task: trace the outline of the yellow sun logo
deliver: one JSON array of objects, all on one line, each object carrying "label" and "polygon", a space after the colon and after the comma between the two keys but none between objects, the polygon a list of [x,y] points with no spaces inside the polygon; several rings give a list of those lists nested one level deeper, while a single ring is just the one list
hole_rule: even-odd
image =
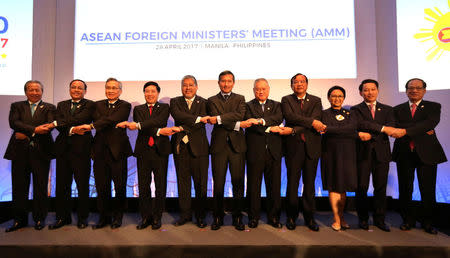
[{"label": "yellow sun logo", "polygon": [[[428,55],[426,59],[429,61],[433,60],[434,58],[439,59],[445,51],[450,51],[450,11],[444,14],[436,7],[434,7],[434,10],[430,8],[425,9],[424,11],[426,15],[425,19],[435,24],[432,29],[420,29],[421,33],[415,33],[414,38],[418,39],[422,39],[421,42],[424,42],[433,39],[435,43],[434,46],[427,50]],[[450,8],[450,0],[448,0],[448,4]]]}]

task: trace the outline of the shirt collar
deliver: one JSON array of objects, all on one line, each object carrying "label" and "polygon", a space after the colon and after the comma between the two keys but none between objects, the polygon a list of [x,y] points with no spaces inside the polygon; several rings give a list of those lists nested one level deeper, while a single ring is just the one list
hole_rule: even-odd
[{"label": "shirt collar", "polygon": [[26,101],[30,104],[28,105],[36,104],[36,106],[40,106],[38,105],[40,104],[42,100],[37,101],[39,102],[33,103],[29,101]]},{"label": "shirt collar", "polygon": [[[416,102],[415,103],[417,107],[419,106],[422,100],[422,99]],[[414,102],[408,101],[409,103],[409,107],[411,107],[411,106],[413,103]]]},{"label": "shirt collar", "polygon": [[184,98],[186,102],[189,100],[193,103],[194,101],[196,96],[195,96],[190,99]]}]

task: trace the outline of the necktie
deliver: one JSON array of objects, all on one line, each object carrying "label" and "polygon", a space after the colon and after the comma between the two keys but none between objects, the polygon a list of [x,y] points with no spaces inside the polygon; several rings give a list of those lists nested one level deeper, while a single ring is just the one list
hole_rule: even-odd
[{"label": "necktie", "polygon": [[374,106],[375,108],[374,104],[370,104],[370,106],[369,104],[371,113],[373,120],[375,117],[375,111]]},{"label": "necktie", "polygon": [[[411,114],[412,118],[414,117],[416,110],[417,105],[414,102],[411,106]],[[411,151],[413,151],[415,147],[414,141],[411,140],[409,144]]]},{"label": "necktie", "polygon": [[263,112],[265,111],[265,104],[263,103],[261,103],[261,107]]},{"label": "necktie", "polygon": [[36,108],[37,104],[35,103],[34,103],[30,105],[31,113],[31,114],[33,118]]},{"label": "necktie", "polygon": [[192,100],[188,100],[190,99],[186,100],[187,101],[188,109],[190,110],[192,106]]},{"label": "necktie", "polygon": [[414,103],[411,105],[411,113],[412,117],[414,117],[416,110],[417,105]]},{"label": "necktie", "polygon": [[223,95],[223,96],[226,102],[228,100],[229,96],[230,95]]},{"label": "necktie", "polygon": [[[149,137],[148,145],[151,147],[154,145],[154,140],[152,136]],[[152,113],[153,105],[150,105],[149,108],[149,112],[151,117]]]},{"label": "necktie", "polygon": [[73,115],[79,104],[78,102],[72,102],[71,114]]},{"label": "necktie", "polygon": [[[301,110],[303,110],[304,104],[304,99],[300,99],[300,106]],[[300,133],[302,134],[300,135],[303,142],[306,142],[306,139],[304,133]]]},{"label": "necktie", "polygon": [[114,104],[110,103],[108,103],[108,107],[109,109],[113,108]]}]

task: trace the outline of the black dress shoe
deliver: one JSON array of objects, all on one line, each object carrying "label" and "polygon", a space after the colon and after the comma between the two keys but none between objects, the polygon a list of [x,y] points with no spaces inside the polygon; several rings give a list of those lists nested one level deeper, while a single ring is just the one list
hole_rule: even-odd
[{"label": "black dress shoe", "polygon": [[27,226],[27,223],[22,223],[18,221],[15,221],[12,226],[6,229],[5,231],[6,233],[15,231],[19,229]]},{"label": "black dress shoe", "polygon": [[38,220],[35,224],[34,229],[37,230],[42,230],[45,226],[45,222],[40,220]]},{"label": "black dress shoe", "polygon": [[242,217],[237,217],[233,219],[233,223],[232,224],[235,228],[236,230],[241,231],[245,230],[245,226],[243,222],[242,221]]},{"label": "black dress shoe", "polygon": [[294,219],[292,218],[288,218],[286,222],[286,226],[288,230],[295,230],[296,226],[296,223]]},{"label": "black dress shoe", "polygon": [[120,227],[121,227],[122,223],[122,219],[114,219],[113,223],[112,221],[110,228],[111,226],[111,229],[116,229]]},{"label": "black dress shoe", "polygon": [[258,225],[258,221],[255,219],[251,219],[248,224],[249,227],[252,228],[256,228]]},{"label": "black dress shoe", "polygon": [[438,233],[437,230],[430,225],[427,225],[423,227],[426,233],[427,233],[435,235]]},{"label": "black dress shoe", "polygon": [[85,220],[87,219],[78,219],[77,226],[79,229],[83,229],[87,227],[88,225],[87,221]]},{"label": "black dress shoe", "polygon": [[408,223],[405,222],[401,224],[400,229],[403,231],[407,231],[411,230],[411,225]]},{"label": "black dress shoe", "polygon": [[92,226],[92,229],[100,229],[106,226],[106,225],[110,224],[111,219],[108,217],[101,217],[98,222],[98,223]]},{"label": "black dress shoe", "polygon": [[307,226],[311,231],[315,231],[315,232],[319,231],[319,227],[317,223],[313,220],[314,221],[309,222],[307,225]]},{"label": "black dress shoe", "polygon": [[386,232],[390,232],[390,227],[383,222],[377,222],[373,224],[381,230]]},{"label": "black dress shoe", "polygon": [[212,224],[211,225],[211,230],[216,230],[220,229],[220,228],[223,224],[223,218],[217,217],[215,217]]},{"label": "black dress shoe", "polygon": [[201,228],[205,228],[207,225],[204,220],[203,218],[198,218],[197,221],[196,226],[197,224],[197,227]]},{"label": "black dress shoe", "polygon": [[159,219],[154,219],[152,223],[152,230],[156,230],[160,228],[161,228],[162,224],[161,225],[161,220]]},{"label": "black dress shoe", "polygon": [[181,226],[185,224],[190,221],[192,221],[192,218],[181,218],[175,222],[174,225],[175,226]]},{"label": "black dress shoe", "polygon": [[270,219],[268,222],[268,224],[275,228],[282,228],[282,225],[278,219]]},{"label": "black dress shoe", "polygon": [[71,219],[58,219],[54,224],[50,225],[49,226],[49,230],[54,230],[62,227],[66,225],[71,224]]},{"label": "black dress shoe", "polygon": [[151,223],[150,219],[143,219],[136,227],[137,230],[141,230],[147,228],[150,224],[151,226]]},{"label": "black dress shoe", "polygon": [[364,220],[361,220],[359,223],[359,227],[364,230],[369,230],[369,226],[368,221]]}]

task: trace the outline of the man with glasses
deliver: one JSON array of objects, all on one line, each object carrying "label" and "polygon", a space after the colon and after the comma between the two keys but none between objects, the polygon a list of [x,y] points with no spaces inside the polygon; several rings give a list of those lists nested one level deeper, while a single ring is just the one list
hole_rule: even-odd
[{"label": "man with glasses", "polygon": [[445,154],[437,138],[435,129],[440,120],[441,106],[439,103],[423,100],[426,90],[426,82],[418,78],[412,78],[405,84],[406,92],[409,101],[394,107],[394,114],[397,121],[397,130],[391,135],[396,138],[393,150],[393,159],[397,164],[397,168],[399,188],[400,213],[403,220],[400,229],[405,231],[415,227],[416,219],[414,212],[412,200],[414,173],[416,169],[422,203],[421,225],[425,232],[432,234],[437,234],[437,230],[432,227],[433,208],[435,204],[435,197],[437,170],[437,164],[447,161]]},{"label": "man with glasses", "polygon": [[[125,128],[116,127],[117,123],[128,120],[131,108],[131,104],[119,98],[122,92],[122,83],[113,77],[106,80],[105,89],[105,94],[107,99],[95,102],[95,111],[93,115],[93,123],[81,125],[74,128],[74,130],[85,131],[96,130],[92,152],[95,183],[97,192],[97,203],[100,216],[97,224],[93,226],[93,229],[100,229],[111,223],[112,229],[120,227],[122,223],[123,212],[125,211],[126,205],[127,159],[132,153],[131,146]],[[111,190],[111,179],[114,183],[115,199],[112,209]],[[111,214],[113,217],[111,222]]]}]

